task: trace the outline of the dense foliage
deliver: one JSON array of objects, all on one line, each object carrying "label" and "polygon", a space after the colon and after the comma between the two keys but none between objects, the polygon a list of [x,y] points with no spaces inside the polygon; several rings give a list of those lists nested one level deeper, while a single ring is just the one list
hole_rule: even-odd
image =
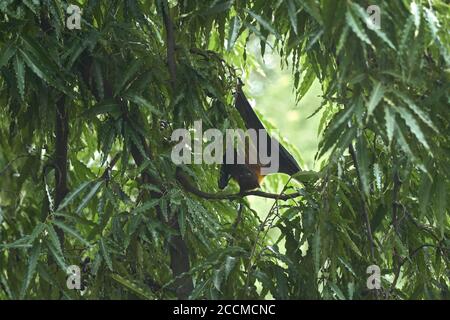
[{"label": "dense foliage", "polygon": [[[0,298],[103,298],[184,298],[370,299],[449,298],[449,255],[450,125],[449,121],[450,7],[444,0],[417,0],[375,1],[381,10],[381,29],[368,28],[366,8],[372,3],[366,1],[304,0],[202,0],[77,0],[1,0],[0,11]],[[206,199],[190,193],[180,182],[170,158],[173,128],[192,128],[194,120],[202,119],[204,128],[234,128],[243,124],[233,107],[233,92],[237,77],[245,78],[258,61],[246,53],[251,39],[259,40],[262,57],[268,47],[279,53],[284,66],[292,71],[297,99],[301,99],[315,81],[319,81],[323,94],[319,172],[303,172],[289,181],[279,174],[264,185],[265,191],[300,192],[296,199],[275,201],[270,213],[253,211],[246,198]],[[197,189],[217,193],[217,165],[189,165],[182,169]],[[69,290],[66,286],[66,266],[81,266],[84,291]],[[76,3],[82,10],[81,30],[66,28],[67,5]],[[381,290],[367,290],[367,267],[375,264],[381,268]],[[280,231],[278,239],[267,236],[275,228]]]}]

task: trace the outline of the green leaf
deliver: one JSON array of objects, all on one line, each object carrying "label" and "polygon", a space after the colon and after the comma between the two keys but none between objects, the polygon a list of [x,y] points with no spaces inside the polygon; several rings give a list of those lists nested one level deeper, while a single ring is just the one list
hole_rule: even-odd
[{"label": "green leaf", "polygon": [[26,248],[32,247],[32,245],[29,240],[30,237],[28,235],[15,241],[11,243],[1,244],[0,243],[0,248],[7,249]]},{"label": "green leaf", "polygon": [[384,108],[385,114],[385,116],[386,130],[389,142],[393,142],[392,141],[394,135],[394,132],[396,127],[395,114],[392,110],[391,112],[391,108],[387,106],[387,107]]},{"label": "green leaf", "polygon": [[278,266],[274,266],[274,271],[276,287],[276,293],[275,298],[285,300],[289,298],[288,294],[289,290],[288,285],[288,279],[284,271],[284,269]]},{"label": "green leaf", "polygon": [[278,40],[281,40],[281,36],[280,35],[269,22],[259,15],[248,9],[244,9],[244,11],[248,13],[251,16],[263,27],[268,31],[274,35]]},{"label": "green leaf", "polygon": [[405,134],[404,134],[402,126],[397,126],[397,127],[395,131],[397,134],[396,139],[397,137],[397,141],[405,153],[407,154],[414,159],[416,158],[411,149],[406,139],[405,138]]},{"label": "green leaf", "polygon": [[426,112],[417,106],[412,99],[405,95],[405,94],[398,91],[394,91],[394,94],[404,101],[409,108],[426,124],[437,133],[439,133],[438,129],[436,127]]},{"label": "green leaf", "polygon": [[396,107],[395,109],[405,121],[407,125],[419,141],[426,149],[430,149],[430,148],[422,131],[419,125],[412,114],[406,109],[402,107]]},{"label": "green leaf", "polygon": [[378,163],[375,163],[373,166],[373,171],[376,183],[376,184],[378,191],[381,191],[382,189],[382,173],[380,167]]},{"label": "green leaf", "polygon": [[419,31],[421,19],[421,10],[419,6],[413,1],[410,6],[410,10],[413,17],[414,23],[417,31],[418,29]]},{"label": "green leaf", "polygon": [[214,271],[213,278],[213,284],[216,289],[220,292],[221,292],[221,286],[224,279],[224,271],[221,267],[221,269],[217,269]]},{"label": "green leaf", "polygon": [[433,184],[432,181],[427,173],[422,173],[422,175],[420,181],[421,181],[419,189],[419,202],[418,200],[420,214],[420,218],[421,218],[426,214],[430,200],[432,191]]},{"label": "green leaf", "polygon": [[298,34],[298,30],[297,25],[298,24],[297,17],[297,10],[295,4],[293,0],[287,0],[286,5],[287,3],[287,8],[289,17],[290,19],[291,25],[296,35]]},{"label": "green leaf", "polygon": [[381,82],[377,81],[372,92],[370,99],[368,103],[368,116],[371,116],[373,112],[384,96],[385,88]]},{"label": "green leaf", "polygon": [[436,39],[435,40],[439,38],[438,34],[440,26],[439,25],[439,21],[438,19],[432,10],[428,8],[425,8],[425,17],[434,39]]},{"label": "green leaf", "polygon": [[205,16],[210,15],[215,15],[223,12],[230,9],[234,2],[234,0],[228,0],[224,1],[213,1],[213,5],[201,13],[201,14]]},{"label": "green leaf", "polygon": [[102,237],[100,240],[100,248],[102,255],[104,258],[107,265],[111,272],[112,270],[113,272],[113,266],[110,254],[109,255],[108,249]]},{"label": "green leaf", "polygon": [[46,224],[46,228],[49,238],[50,242],[54,247],[59,255],[63,256],[63,254],[59,238],[55,230],[51,224]]},{"label": "green leaf", "polygon": [[120,93],[122,92],[125,87],[126,84],[131,80],[136,78],[138,73],[142,70],[143,62],[143,60],[139,59],[137,59],[131,62],[129,67],[120,78],[120,82],[117,82],[115,87],[114,90],[114,96],[116,96]]},{"label": "green leaf", "polygon": [[253,274],[254,274],[255,278],[259,280],[262,284],[264,288],[266,288],[270,290],[274,290],[274,286],[270,276],[266,273],[259,270],[255,270]]},{"label": "green leaf", "polygon": [[89,192],[84,198],[76,210],[76,213],[79,214],[82,210],[97,192],[100,187],[103,183],[103,180],[99,181],[97,181],[93,186]]},{"label": "green leaf", "polygon": [[364,135],[360,135],[357,141],[356,146],[356,154],[358,165],[359,172],[363,189],[362,191],[367,195],[369,195],[369,178],[371,175],[369,169],[369,162],[368,155],[370,151],[367,147],[367,143]]},{"label": "green leaf", "polygon": [[45,228],[45,224],[38,222],[38,223],[33,230],[29,237],[28,241],[29,243],[33,243],[41,234],[44,230]]},{"label": "green leaf", "polygon": [[372,44],[368,36],[364,30],[363,26],[362,26],[360,21],[355,18],[353,14],[349,9],[346,13],[346,21],[348,25],[357,36],[363,41],[368,44],[372,46]]},{"label": "green leaf", "polygon": [[23,281],[22,288],[21,287],[20,297],[24,299],[24,297],[32,279],[36,271],[36,268],[38,260],[40,255],[41,249],[41,243],[36,243],[31,250],[30,255],[28,261],[28,265],[27,272]]},{"label": "green leaf", "polygon": [[58,207],[56,211],[60,211],[63,209],[74,200],[77,196],[79,194],[92,182],[90,181],[86,181],[81,184],[74,190],[68,194],[66,196],[63,200]]},{"label": "green leaf", "polygon": [[[361,17],[364,22],[370,21],[370,17],[367,13],[361,6],[354,2],[351,2],[351,7],[353,11],[354,12]],[[395,46],[393,44],[389,39],[384,32],[377,28],[373,28],[372,31],[376,33],[376,35],[386,43],[390,47],[395,50]]]},{"label": "green leaf", "polygon": [[338,259],[345,267],[356,279],[357,276],[353,269],[345,260],[340,257],[338,257]]},{"label": "green leaf", "polygon": [[37,268],[36,268],[40,278],[55,288],[62,289],[62,287],[58,281],[54,274],[54,270],[51,265],[45,262],[38,261]]},{"label": "green leaf", "polygon": [[321,174],[319,172],[313,171],[300,171],[292,176],[292,178],[300,182],[314,182],[321,178]]},{"label": "green leaf", "polygon": [[65,87],[65,81],[60,77],[61,71],[61,67],[52,59],[53,55],[49,55],[48,53],[39,42],[28,36],[22,34],[21,37],[23,44],[22,48],[19,48],[20,53],[24,61],[31,70],[40,78],[45,82],[56,88],[67,95],[72,96],[72,90]]},{"label": "green leaf", "polygon": [[25,90],[25,70],[23,60],[17,55],[16,54],[14,61],[14,68],[17,80],[18,88],[22,100],[24,100]]},{"label": "green leaf", "polygon": [[101,265],[103,258],[100,252],[98,250],[94,258],[91,269],[91,273],[94,275],[97,275],[98,273],[98,271]]},{"label": "green leaf", "polygon": [[348,294],[349,300],[353,300],[353,298],[355,290],[355,283],[353,282],[349,282],[347,286],[348,288]]},{"label": "green leaf", "polygon": [[90,46],[92,47],[96,42],[98,38],[98,33],[93,31],[86,35],[81,42],[82,43],[76,42],[75,41],[72,50],[68,51],[66,56],[70,57],[67,62],[65,62],[66,67],[70,70],[73,66],[73,65],[83,52],[84,51]]},{"label": "green leaf", "polygon": [[397,249],[400,254],[401,255],[409,257],[408,256],[408,249],[397,234],[395,232],[393,237],[394,243],[394,245],[396,249]]},{"label": "green leaf", "polygon": [[112,100],[103,100],[94,106],[94,107],[90,108],[83,113],[84,116],[89,117],[93,117],[98,115],[103,114],[109,113],[118,114],[121,112],[121,108],[119,104]]},{"label": "green leaf", "polygon": [[137,95],[138,94],[127,93],[125,97],[131,101],[135,103],[139,106],[143,106],[145,107],[151,112],[156,115],[157,115],[161,116],[161,112],[153,105],[147,100],[141,96]]},{"label": "green leaf", "polygon": [[38,2],[35,0],[32,3],[31,0],[22,0],[23,4],[25,4],[28,8],[29,9],[36,15],[38,14],[39,2]]},{"label": "green leaf", "polygon": [[345,25],[343,31],[340,36],[338,44],[336,48],[336,53],[339,54],[346,43],[346,41],[348,37],[348,33],[350,29],[348,25]]},{"label": "green leaf", "polygon": [[403,55],[408,50],[409,42],[411,40],[409,36],[411,33],[414,22],[413,18],[409,18],[407,23],[402,33],[399,48],[399,55]]},{"label": "green leaf", "polygon": [[397,50],[393,43],[391,41],[384,32],[379,29],[375,28],[373,30],[378,37],[382,40],[392,49],[396,51]]},{"label": "green leaf", "polygon": [[343,239],[345,239],[345,243],[349,246],[349,248],[361,258],[363,257],[362,253],[361,252],[350,236],[348,230],[343,230],[340,234]]},{"label": "green leaf", "polygon": [[46,82],[46,83],[51,84],[53,83],[53,80],[51,79],[51,75],[47,73],[47,72],[43,67],[39,65],[37,61],[33,59],[30,55],[21,49],[19,49],[21,55],[25,62],[32,71],[40,78]]},{"label": "green leaf", "polygon": [[[187,226],[186,225],[186,219],[184,209],[183,211],[182,209],[178,211],[178,222],[181,236],[184,238],[185,236]],[[165,210],[161,210],[163,213],[165,220],[168,221],[168,220],[167,205]],[[161,208],[164,208],[164,206],[161,206]],[[162,203],[164,203],[163,201]]]},{"label": "green leaf", "polygon": [[233,269],[235,266],[237,262],[237,260],[236,258],[231,256],[227,256],[225,260],[225,265],[224,269],[225,273],[225,280],[229,278],[228,277],[230,273]]},{"label": "green leaf", "polygon": [[28,67],[40,78],[46,83],[58,89],[62,92],[70,96],[70,92],[64,87],[64,83],[59,82],[54,79],[52,73],[35,58],[31,55],[21,49],[19,49],[21,56]]},{"label": "green leaf", "polygon": [[[353,135],[357,132],[355,127],[349,129],[347,124],[348,124],[354,114],[361,108],[362,104],[357,102],[348,107],[345,109],[341,110],[336,114],[334,116],[330,122],[325,132],[324,137],[319,144],[319,151],[316,156],[316,159],[318,159],[334,146],[336,146],[340,142],[345,142],[348,140],[352,141]],[[347,148],[348,144],[344,147]]]},{"label": "green leaf", "polygon": [[[162,193],[161,189],[158,186],[150,184],[146,184],[142,186],[145,189],[152,192]],[[146,168],[141,168],[141,167],[137,169],[139,173],[143,172]],[[146,159],[147,165],[145,166],[148,166],[151,162],[147,160]]]},{"label": "green leaf", "polygon": [[239,18],[239,16],[235,15],[230,23],[230,27],[229,31],[227,47],[227,51],[229,51],[233,48],[236,41],[238,37],[240,28],[241,26],[241,22]]},{"label": "green leaf", "polygon": [[132,281],[128,280],[117,274],[112,274],[111,277],[125,288],[138,295],[146,299],[151,300],[155,300],[156,296],[143,285],[139,285]]},{"label": "green leaf", "polygon": [[346,300],[346,298],[342,291],[334,282],[330,282],[329,285],[332,290],[337,296],[340,300]]},{"label": "green leaf", "polygon": [[300,4],[309,15],[314,18],[319,25],[323,25],[323,20],[322,20],[320,4],[315,0],[296,0],[297,4]]},{"label": "green leaf", "polygon": [[66,218],[64,219],[70,220],[81,225],[86,226],[93,228],[95,228],[98,226],[95,222],[91,220],[75,214],[68,214],[60,212],[56,212],[52,214],[56,217]]},{"label": "green leaf", "polygon": [[160,201],[159,199],[151,199],[147,201],[140,206],[136,208],[132,211],[132,214],[138,214],[143,213],[157,206]]},{"label": "green leaf", "polygon": [[0,284],[2,284],[4,289],[4,291],[7,295],[8,298],[12,300],[16,298],[15,297],[9,286],[7,281],[3,273],[0,273]]},{"label": "green leaf", "polygon": [[306,71],[303,75],[301,84],[300,85],[297,91],[298,92],[299,100],[303,98],[307,93],[309,89],[310,89],[316,78],[316,75],[313,68],[311,67],[306,70]]},{"label": "green leaf", "polygon": [[5,45],[1,51],[0,52],[0,69],[7,64],[12,56],[14,56],[16,49],[10,45]]},{"label": "green leaf", "polygon": [[331,132],[341,128],[342,125],[347,123],[351,118],[357,108],[357,104],[352,104],[351,106],[339,111],[333,118],[330,122],[329,126],[327,130]]},{"label": "green leaf", "polygon": [[440,231],[440,235],[441,239],[444,239],[445,235],[446,222],[446,218],[448,217],[446,213],[447,209],[447,195],[448,197],[447,190],[446,181],[443,179],[438,179],[436,183],[437,183],[436,189],[436,199],[437,203],[436,212],[438,227]]},{"label": "green leaf", "polygon": [[89,242],[87,241],[76,231],[62,222],[63,221],[55,220],[56,219],[52,220],[52,224],[53,224],[61,229],[67,233],[71,235],[77,239],[81,242],[88,247],[90,247],[91,246]]},{"label": "green leaf", "polygon": [[143,145],[141,136],[137,134],[134,128],[127,125],[124,127],[125,135],[125,136],[127,143],[132,143],[139,151],[145,160],[149,160],[145,150]]},{"label": "green leaf", "polygon": [[314,262],[314,266],[316,275],[317,276],[320,270],[320,259],[321,243],[320,230],[317,230],[313,238],[312,246],[312,250]]},{"label": "green leaf", "polygon": [[100,99],[104,99],[104,81],[103,77],[100,63],[97,61],[95,61],[93,65],[93,75],[95,82],[97,91],[100,98]]},{"label": "green leaf", "polygon": [[65,272],[66,272],[68,266],[67,265],[65,261],[65,259],[62,253],[59,252],[57,248],[56,249],[52,242],[48,241],[46,241],[47,247],[50,251],[51,254],[60,268]]}]

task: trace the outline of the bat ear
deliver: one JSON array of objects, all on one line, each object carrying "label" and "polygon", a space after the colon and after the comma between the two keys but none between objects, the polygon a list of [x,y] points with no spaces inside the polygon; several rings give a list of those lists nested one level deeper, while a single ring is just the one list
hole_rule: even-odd
[{"label": "bat ear", "polygon": [[228,172],[225,165],[222,165],[221,167],[219,180],[218,182],[218,186],[220,190],[222,190],[227,186],[229,181],[231,177]]}]

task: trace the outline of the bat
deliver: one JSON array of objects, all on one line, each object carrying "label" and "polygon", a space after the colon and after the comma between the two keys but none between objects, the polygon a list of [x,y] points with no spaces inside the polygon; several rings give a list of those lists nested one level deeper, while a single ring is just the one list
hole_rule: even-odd
[{"label": "bat", "polygon": [[[256,148],[251,148],[249,143],[245,144],[245,162],[242,164],[237,163],[229,164],[225,162],[226,154],[224,154],[224,160],[220,170],[220,174],[218,184],[219,189],[224,189],[232,178],[238,183],[242,192],[259,188],[264,176],[261,169],[266,165],[261,164],[260,150],[262,145],[260,139],[256,140]],[[279,164],[277,172],[287,174],[291,176],[302,170],[294,158],[284,146],[278,142],[278,140],[270,136],[254,111],[242,90],[242,83],[239,83],[236,90],[235,97],[235,106],[243,120],[247,129],[263,130],[267,134],[266,145],[267,155],[271,154],[273,142],[278,143],[278,153]],[[257,152],[256,159],[256,163],[249,162],[249,152]],[[237,159],[237,152],[234,148],[234,159]]]}]

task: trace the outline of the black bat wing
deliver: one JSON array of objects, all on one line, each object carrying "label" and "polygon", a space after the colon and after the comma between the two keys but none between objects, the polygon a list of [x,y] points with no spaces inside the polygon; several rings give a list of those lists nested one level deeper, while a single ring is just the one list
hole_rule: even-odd
[{"label": "black bat wing", "polygon": [[301,169],[294,157],[291,154],[277,139],[270,137],[262,123],[254,111],[247,99],[240,86],[238,86],[237,91],[235,97],[235,106],[238,111],[243,119],[248,129],[265,130],[268,137],[267,142],[267,149],[271,155],[271,138],[278,142],[279,148],[279,168],[278,172],[284,173],[289,175],[293,175],[301,170]]}]

